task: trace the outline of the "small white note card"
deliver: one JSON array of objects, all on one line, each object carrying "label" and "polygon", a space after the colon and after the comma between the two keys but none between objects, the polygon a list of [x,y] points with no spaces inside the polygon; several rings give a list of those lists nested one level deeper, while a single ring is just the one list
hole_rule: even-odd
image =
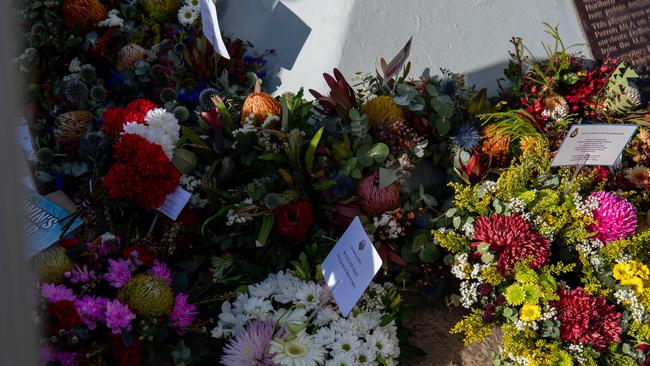
[{"label": "small white note card", "polygon": [[179,186],[174,192],[168,195],[165,201],[162,206],[158,208],[158,211],[164,214],[171,219],[175,221],[188,202],[192,194]]},{"label": "small white note card", "polygon": [[343,316],[347,316],[354,307],[382,265],[382,261],[374,246],[368,237],[358,217],[356,217],[346,230],[335,246],[322,263],[321,270],[327,285],[330,289]]},{"label": "small white note card", "polygon": [[552,163],[552,166],[579,166],[583,165],[594,166],[614,166],[621,153],[636,131],[638,127],[637,125],[623,124],[581,124],[579,125],[572,125],[565,138]]}]

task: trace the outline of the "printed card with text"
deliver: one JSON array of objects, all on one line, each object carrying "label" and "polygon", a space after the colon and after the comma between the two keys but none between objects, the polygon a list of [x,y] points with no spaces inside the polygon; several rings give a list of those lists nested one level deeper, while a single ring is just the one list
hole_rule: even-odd
[{"label": "printed card with text", "polygon": [[358,217],[356,217],[339,240],[322,264],[321,270],[327,285],[332,291],[335,300],[343,316],[347,316],[359,300],[382,265],[382,260],[365,231]]},{"label": "printed card with text", "polygon": [[622,152],[627,144],[634,135],[638,127],[637,125],[619,124],[582,124],[571,126],[563,143],[557,153],[551,166],[611,166],[615,165]]}]

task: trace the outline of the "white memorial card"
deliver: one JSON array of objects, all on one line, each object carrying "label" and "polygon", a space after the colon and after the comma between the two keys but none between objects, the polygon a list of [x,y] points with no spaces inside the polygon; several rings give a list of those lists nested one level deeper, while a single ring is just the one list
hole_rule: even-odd
[{"label": "white memorial card", "polygon": [[211,0],[200,0],[200,9],[203,33],[205,37],[212,45],[216,53],[227,59],[230,59],[229,53],[222,38],[217,15],[215,3]]},{"label": "white memorial card", "polygon": [[552,166],[614,166],[621,153],[636,131],[638,127],[637,125],[621,124],[581,124],[571,126],[565,138],[552,163]]},{"label": "white memorial card", "polygon": [[356,217],[346,230],[335,246],[322,263],[321,270],[327,285],[330,289],[337,304],[343,316],[347,316],[354,307],[382,265],[382,260],[366,233],[358,217]]},{"label": "white memorial card", "polygon": [[162,206],[158,208],[158,211],[164,214],[174,221],[176,220],[181,212],[184,208],[191,197],[191,193],[185,190],[179,186],[174,192],[168,195],[165,201]]}]

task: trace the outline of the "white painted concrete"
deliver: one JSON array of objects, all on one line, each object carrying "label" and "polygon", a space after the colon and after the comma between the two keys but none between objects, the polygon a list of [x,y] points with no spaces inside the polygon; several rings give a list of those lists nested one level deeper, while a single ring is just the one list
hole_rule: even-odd
[{"label": "white painted concrete", "polygon": [[[560,25],[560,30],[566,44],[585,43],[572,0],[274,0],[220,0],[220,21],[225,31],[252,41],[258,49],[275,48],[282,59],[275,64],[282,66],[279,76],[282,81],[279,91],[295,90],[301,86],[318,89],[326,89],[321,74],[337,67],[350,76],[357,71],[373,72],[379,57],[391,58],[413,34],[413,43],[410,59],[414,76],[427,66],[436,72],[440,67],[467,74],[469,82],[495,90],[496,80],[508,59],[509,41],[512,36],[521,36],[535,55],[543,55],[541,42],[550,39],[543,31],[543,22]],[[309,28],[308,35],[304,37],[305,26]]]}]

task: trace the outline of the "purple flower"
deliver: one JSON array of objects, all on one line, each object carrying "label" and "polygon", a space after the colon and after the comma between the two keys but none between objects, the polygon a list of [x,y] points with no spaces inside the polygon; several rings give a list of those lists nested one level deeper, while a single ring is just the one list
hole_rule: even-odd
[{"label": "purple flower", "polygon": [[105,322],[105,316],[107,301],[106,299],[100,297],[96,298],[89,296],[85,296],[81,299],[75,300],[74,305],[81,319],[90,330],[94,330],[98,322]]},{"label": "purple flower", "polygon": [[52,346],[41,347],[41,353],[42,363],[45,364],[53,363],[62,366],[78,366],[77,359],[78,354],[74,352],[62,352],[56,351]]},{"label": "purple flower", "polygon": [[103,278],[111,284],[114,288],[120,288],[126,284],[131,278],[132,264],[130,260],[119,259],[116,261],[112,259],[108,259],[109,266],[108,273],[104,274]]},{"label": "purple flower", "polygon": [[197,314],[197,309],[196,305],[186,303],[189,295],[181,293],[176,296],[174,305],[172,310],[170,314],[170,326],[177,328],[184,328],[193,324],[194,321]]},{"label": "purple flower", "polygon": [[160,262],[156,259],[152,268],[148,272],[148,273],[161,279],[171,286],[172,283],[172,274],[171,270],[164,262]]},{"label": "purple flower", "polygon": [[136,315],[131,311],[127,305],[122,304],[119,300],[115,299],[115,300],[106,302],[105,316],[106,322],[106,326],[111,329],[113,334],[120,334],[122,330],[131,331],[131,321],[136,318]]},{"label": "purple flower", "polygon": [[41,293],[42,297],[46,299],[48,303],[53,304],[62,300],[73,301],[76,299],[74,292],[70,289],[63,285],[59,285],[44,283],[41,287]]},{"label": "purple flower", "polygon": [[246,330],[237,333],[235,337],[223,350],[224,354],[220,360],[223,365],[228,366],[280,366],[272,360],[274,355],[270,353],[270,343],[273,338],[283,336],[285,332],[281,329],[276,334],[275,329],[275,323],[271,318],[264,321],[254,320],[248,324]]},{"label": "purple flower", "polygon": [[95,276],[95,270],[88,270],[87,264],[82,266],[84,267],[80,267],[77,264],[74,269],[70,272],[65,272],[65,276],[70,282],[74,284],[83,283],[87,283],[91,281]]}]

